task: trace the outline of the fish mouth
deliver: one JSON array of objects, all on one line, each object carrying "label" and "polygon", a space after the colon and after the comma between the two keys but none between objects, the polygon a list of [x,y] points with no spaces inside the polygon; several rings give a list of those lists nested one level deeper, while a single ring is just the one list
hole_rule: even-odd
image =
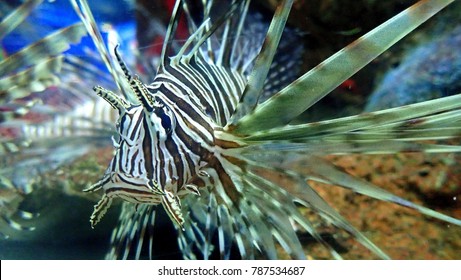
[{"label": "fish mouth", "polygon": [[110,171],[105,173],[101,179],[96,183],[82,191],[87,192],[91,192],[96,191],[102,188],[107,191],[113,188],[119,189],[125,187],[132,189],[144,189],[143,192],[150,192],[157,195],[165,195],[165,193],[155,180],[145,178],[140,176],[136,177],[130,174],[117,171]]}]

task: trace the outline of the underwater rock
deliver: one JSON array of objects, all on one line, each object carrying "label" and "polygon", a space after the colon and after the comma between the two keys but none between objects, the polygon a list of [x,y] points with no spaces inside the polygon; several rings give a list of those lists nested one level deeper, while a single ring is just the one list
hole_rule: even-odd
[{"label": "underwater rock", "polygon": [[[350,192],[344,189],[332,188],[327,185],[310,181],[311,185],[329,202],[336,206],[338,211],[342,214],[358,228],[364,232],[396,259],[460,259],[461,232],[453,227],[443,222],[439,223],[415,213],[413,210],[370,199],[365,196]],[[461,213],[461,206],[457,203],[461,198],[461,186],[459,182],[459,167],[461,163],[460,157],[446,154],[434,155],[408,153],[391,155],[332,155],[327,157],[338,166],[357,176],[364,178],[375,184],[383,185],[388,190],[399,195],[406,194],[408,198],[414,202],[457,216]],[[308,213],[307,209],[306,214],[313,223],[319,223],[319,233],[329,242],[336,240],[332,245],[347,259],[375,259],[376,257],[359,245],[344,232],[337,230],[334,226],[322,223],[315,213]],[[309,245],[309,254],[315,259],[325,259],[329,257],[318,244],[314,244],[308,237],[303,236],[305,244]],[[448,240],[443,244],[434,240]]]},{"label": "underwater rock", "polygon": [[400,65],[386,74],[376,89],[371,95],[365,108],[365,111],[372,111],[405,105],[432,99],[457,94],[461,92],[461,51],[458,46],[461,46],[461,26],[456,26],[452,31],[445,34],[416,48],[403,59]]}]

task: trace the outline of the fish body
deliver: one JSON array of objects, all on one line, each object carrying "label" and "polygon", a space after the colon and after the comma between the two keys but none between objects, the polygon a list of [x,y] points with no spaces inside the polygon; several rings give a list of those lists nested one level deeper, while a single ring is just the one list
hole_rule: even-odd
[{"label": "fish body", "polygon": [[[304,216],[301,209],[311,209],[323,221],[345,232],[379,258],[390,257],[332,207],[313,186],[313,182],[338,186],[350,191],[412,209],[423,214],[457,226],[461,225],[460,220],[414,203],[352,175],[331,163],[325,156],[359,153],[438,152],[456,153],[461,150],[459,144],[432,142],[426,140],[448,140],[458,137],[461,96],[457,95],[385,110],[311,123],[293,124],[294,119],[407,34],[453,1],[447,0],[423,0],[397,15],[332,56],[294,81],[278,82],[288,69],[271,68],[279,60],[289,62],[278,50],[293,1],[281,1],[262,41],[257,47],[246,31],[250,1],[226,2],[228,8],[215,15],[211,13],[216,2],[210,1],[201,6],[200,16],[191,15],[192,4],[188,1],[176,1],[154,75],[137,76],[131,63],[126,63],[118,50],[118,42],[113,38],[105,42],[87,2],[71,0],[71,4],[82,24],[94,44],[100,58],[92,57],[109,70],[94,80],[80,81],[89,90],[81,95],[87,96],[91,87],[109,109],[116,113],[115,130],[107,127],[114,115],[102,122],[98,113],[87,125],[70,125],[76,134],[58,135],[52,148],[39,142],[35,148],[46,147],[45,151],[72,144],[97,149],[99,144],[112,138],[114,154],[100,180],[84,190],[100,194],[90,219],[91,226],[96,227],[113,203],[122,203],[118,224],[113,231],[107,258],[154,258],[153,249],[159,239],[156,234],[155,221],[159,213],[165,212],[176,230],[179,248],[183,257],[189,259],[217,257],[227,259],[235,256],[246,259],[261,258],[276,259],[283,255],[296,259],[307,258],[299,234],[304,231],[325,248],[331,257],[341,259],[341,253],[319,231],[316,225]],[[184,42],[174,40],[182,12],[187,22],[190,35]],[[78,73],[102,73],[88,70],[91,64],[83,63]],[[35,140],[51,134],[47,131]],[[69,89],[69,84],[56,85]]]}]

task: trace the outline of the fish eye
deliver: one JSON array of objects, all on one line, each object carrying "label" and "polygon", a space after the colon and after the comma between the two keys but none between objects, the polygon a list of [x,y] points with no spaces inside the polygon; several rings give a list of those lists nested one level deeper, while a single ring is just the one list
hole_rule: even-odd
[{"label": "fish eye", "polygon": [[164,113],[165,114],[161,114],[161,120],[162,126],[168,134],[169,133],[170,133],[172,129],[172,124],[171,119],[168,115]]},{"label": "fish eye", "polygon": [[168,115],[171,115],[170,110],[165,106],[161,106],[163,107],[160,107],[156,110],[155,111],[156,116],[161,119],[161,125],[164,129],[167,134],[170,134],[173,129],[173,123],[172,118]]}]

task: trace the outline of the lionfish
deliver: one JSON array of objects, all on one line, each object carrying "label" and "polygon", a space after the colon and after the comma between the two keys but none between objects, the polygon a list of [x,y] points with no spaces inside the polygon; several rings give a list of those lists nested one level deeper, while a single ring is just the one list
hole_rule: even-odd
[{"label": "lionfish", "polygon": [[[53,86],[61,89],[60,95],[72,94],[79,97],[79,104],[69,104],[70,108],[91,102],[91,108],[46,120],[52,125],[39,127],[24,122],[21,140],[6,140],[2,142],[4,155],[19,154],[19,164],[32,155],[48,156],[61,164],[85,152],[80,149],[111,138],[110,122],[113,117],[99,100],[95,100],[85,87],[91,82],[95,93],[118,113],[112,138],[114,155],[101,179],[83,191],[88,192],[103,191],[90,218],[91,227],[96,227],[114,201],[123,201],[118,224],[112,234],[108,258],[139,258],[147,254],[152,257],[152,248],[156,241],[154,226],[157,211],[163,209],[177,230],[178,245],[185,259],[210,258],[213,253],[226,260],[235,252],[243,259],[262,258],[277,259],[281,249],[293,259],[305,259],[306,255],[297,232],[305,231],[328,250],[332,257],[340,259],[342,255],[319,232],[314,224],[301,213],[300,208],[310,208],[327,222],[347,232],[360,243],[382,259],[390,257],[339,214],[308,182],[314,181],[342,187],[375,199],[391,202],[455,225],[461,225],[461,221],[409,201],[341,170],[322,157],[331,154],[418,152],[436,153],[461,151],[460,145],[426,141],[457,138],[460,134],[461,94],[404,106],[346,117],[308,123],[295,124],[293,120],[374,59],[454,0],[421,0],[352,43],[294,81],[276,90],[274,75],[293,75],[289,65],[275,71],[271,66],[277,55],[283,32],[294,1],[284,0],[277,7],[261,45],[255,46],[258,40],[245,32],[251,20],[249,0],[232,0],[218,17],[211,14],[217,3],[202,0],[202,16],[193,15],[189,1],[176,1],[162,47],[155,75],[134,74],[118,50],[118,42],[113,37],[106,46],[86,0],[70,0],[82,23],[58,31],[1,62],[2,74],[14,72],[1,80],[3,102],[13,109],[2,113],[2,120],[7,123],[28,111],[50,112],[50,107],[30,103],[41,96],[32,93]],[[74,55],[61,55],[72,43],[77,44],[86,29],[101,56],[92,54],[90,60],[104,63],[112,76],[119,93],[109,90],[113,86],[105,73]],[[23,17],[6,17],[0,25],[0,36],[8,33],[41,1],[29,1],[13,12]],[[20,225],[10,218],[13,205],[6,196],[1,196],[2,218],[20,230]],[[13,192],[26,193],[32,190],[18,190],[14,181],[2,171],[2,187]],[[182,43],[175,38],[181,18],[185,18],[190,34]],[[33,143],[47,137],[45,148]],[[60,72],[52,69],[57,59],[62,67]],[[78,72],[85,78],[65,80]],[[60,82],[53,80],[54,76],[62,77]],[[30,213],[24,213],[23,217],[32,218]],[[60,147],[75,149],[67,152]],[[80,119],[76,124],[68,119]]]}]

